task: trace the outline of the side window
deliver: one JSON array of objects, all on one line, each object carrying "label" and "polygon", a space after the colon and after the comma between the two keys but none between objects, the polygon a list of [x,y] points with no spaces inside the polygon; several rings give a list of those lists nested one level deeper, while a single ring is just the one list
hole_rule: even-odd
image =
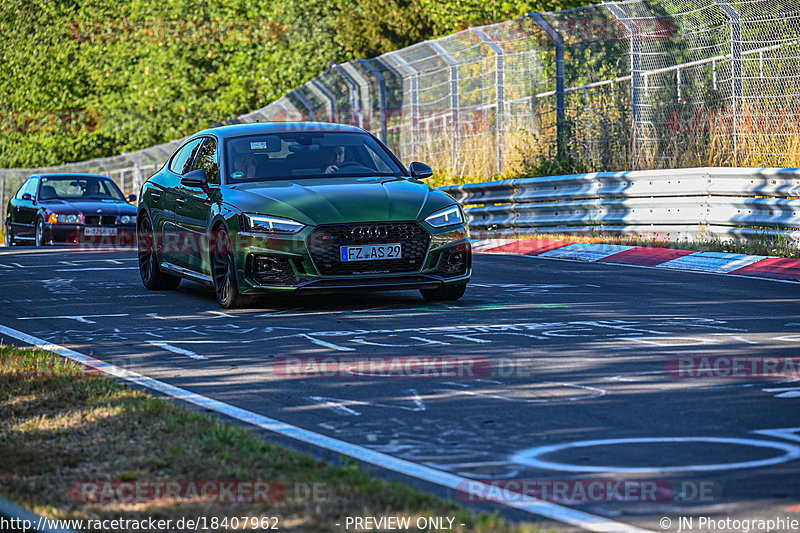
[{"label": "side window", "polygon": [[32,178],[34,177],[28,179],[28,180],[18,193],[18,198],[20,198],[27,193],[35,198],[38,186],[39,178]]},{"label": "side window", "polygon": [[208,182],[212,184],[219,184],[219,169],[217,153],[217,140],[207,136],[197,152],[197,155],[192,166],[192,170],[204,169],[208,176]]},{"label": "side window", "polygon": [[173,157],[169,167],[170,170],[180,175],[183,175],[191,170],[189,166],[191,162],[193,154],[203,140],[201,137],[200,139],[196,139],[183,146]]},{"label": "side window", "polygon": [[20,187],[15,196],[16,199],[21,199],[23,195],[27,192],[27,189],[31,183],[31,182],[35,181],[31,178],[29,178],[26,182],[25,181],[21,187]]}]

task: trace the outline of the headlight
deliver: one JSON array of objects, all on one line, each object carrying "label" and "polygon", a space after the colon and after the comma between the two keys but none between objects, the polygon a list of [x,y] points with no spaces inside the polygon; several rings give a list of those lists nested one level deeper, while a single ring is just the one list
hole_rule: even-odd
[{"label": "headlight", "polygon": [[74,224],[79,223],[81,217],[77,214],[50,214],[48,217],[47,222],[53,224]]},{"label": "headlight", "polygon": [[123,224],[128,224],[131,222],[132,218],[133,217],[125,215],[120,217],[120,223]]},{"label": "headlight", "polygon": [[434,227],[443,227],[463,223],[463,219],[460,207],[458,206],[453,206],[438,211],[427,217],[425,221]]},{"label": "headlight", "polygon": [[252,231],[291,234],[297,233],[303,229],[305,225],[290,219],[250,214],[245,214],[248,229]]}]

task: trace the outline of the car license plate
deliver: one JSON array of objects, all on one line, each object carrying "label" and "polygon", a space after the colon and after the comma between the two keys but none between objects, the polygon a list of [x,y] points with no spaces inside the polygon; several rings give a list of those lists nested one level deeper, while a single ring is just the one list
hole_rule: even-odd
[{"label": "car license plate", "polygon": [[118,232],[118,228],[103,228],[87,227],[83,229],[86,236],[116,236]]},{"label": "car license plate", "polygon": [[351,261],[384,260],[396,259],[401,258],[401,244],[381,244],[379,245],[374,245],[352,246],[340,247],[340,256],[342,262]]}]

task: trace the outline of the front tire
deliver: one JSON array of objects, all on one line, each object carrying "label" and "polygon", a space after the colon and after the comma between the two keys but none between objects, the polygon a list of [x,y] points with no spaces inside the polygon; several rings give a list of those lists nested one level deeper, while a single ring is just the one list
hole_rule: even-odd
[{"label": "front tire", "polygon": [[152,223],[148,214],[144,212],[137,225],[136,238],[140,276],[144,287],[149,290],[176,290],[181,281],[180,277],[175,276],[161,272],[158,266],[158,258],[155,245],[155,241]]},{"label": "front tire", "polygon": [[44,233],[44,222],[42,218],[37,218],[35,229],[35,246],[40,247],[45,246]]},{"label": "front tire", "polygon": [[230,309],[243,307],[250,303],[252,298],[239,294],[232,243],[228,231],[221,226],[215,233],[215,246],[211,256],[211,263],[214,289],[218,302],[223,308]]},{"label": "front tire", "polygon": [[420,290],[422,297],[429,301],[452,301],[460,299],[465,292],[467,285],[466,283],[458,283],[460,284],[445,285],[432,289],[422,289]]}]

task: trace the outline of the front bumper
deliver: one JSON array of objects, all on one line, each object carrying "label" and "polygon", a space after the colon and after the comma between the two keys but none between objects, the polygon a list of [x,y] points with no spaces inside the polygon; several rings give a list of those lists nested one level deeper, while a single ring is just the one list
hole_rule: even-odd
[{"label": "front bumper", "polygon": [[[471,273],[471,248],[467,229],[464,225],[438,230],[423,223],[419,223],[429,235],[429,241],[421,259],[414,262],[412,271],[385,272],[372,270],[341,275],[332,275],[321,273],[325,267],[316,263],[309,251],[307,244],[309,235],[318,228],[307,228],[296,235],[286,236],[272,236],[251,232],[239,232],[236,237],[236,260],[239,291],[244,294],[280,291],[299,292],[320,292],[346,290],[383,290],[430,289],[446,284],[463,283],[469,280]],[[331,271],[329,264],[326,271]]]},{"label": "front bumper", "polygon": [[[44,228],[44,238],[47,243],[63,243],[80,245],[83,244],[107,244],[116,245],[120,244],[127,245],[135,243],[135,234],[136,228],[135,223],[131,224],[110,226],[88,226],[81,224],[57,224],[45,223]],[[87,228],[117,229],[117,235],[86,235],[85,230]]]}]

